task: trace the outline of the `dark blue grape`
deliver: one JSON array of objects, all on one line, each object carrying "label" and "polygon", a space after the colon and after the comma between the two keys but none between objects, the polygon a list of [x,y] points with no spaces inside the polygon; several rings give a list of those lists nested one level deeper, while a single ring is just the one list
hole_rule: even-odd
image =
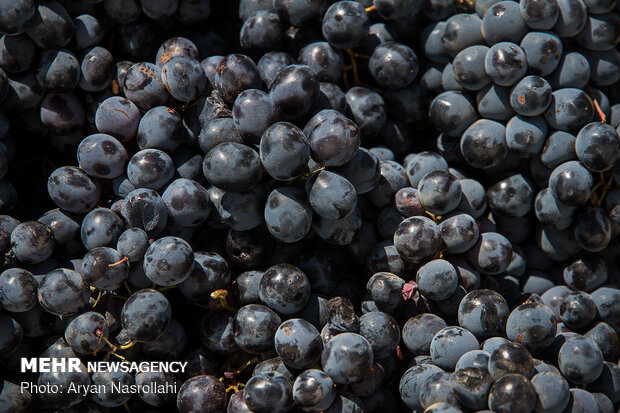
[{"label": "dark blue grape", "polygon": [[280,71],[273,81],[270,86],[269,96],[273,99],[283,118],[287,120],[298,120],[304,117],[312,107],[318,96],[319,92],[319,83],[318,78],[312,69],[304,65],[290,65]]},{"label": "dark blue grape", "polygon": [[[310,147],[313,160],[324,166],[342,166],[353,158],[359,148],[361,137],[359,127],[351,120],[339,114],[336,115],[331,113],[327,116],[316,120],[313,127],[306,133]],[[317,114],[314,119],[322,114],[323,111]],[[309,123],[314,121],[311,119]]]},{"label": "dark blue grape", "polygon": [[503,235],[493,232],[485,232],[481,234],[479,239],[475,246],[467,252],[470,262],[481,272],[488,275],[494,275],[499,274],[506,270],[511,261],[512,249],[511,244]]},{"label": "dark blue grape", "polygon": [[506,144],[505,131],[505,126],[498,122],[486,119],[480,119],[469,126],[464,132],[461,138],[461,151],[466,161],[472,166],[478,168],[490,168],[500,165],[504,160],[508,154],[508,148]]},{"label": "dark blue grape", "polygon": [[267,200],[264,214],[267,227],[270,233],[279,240],[285,242],[295,242],[304,238],[311,228],[312,220],[312,209],[302,189],[291,187],[282,187],[272,191]]},{"label": "dark blue grape", "polygon": [[598,344],[603,356],[606,361],[615,360],[620,352],[620,341],[614,329],[608,324],[604,322],[597,322],[591,329],[584,334],[584,336],[590,338]]},{"label": "dark blue grape", "polygon": [[617,82],[620,78],[620,72],[618,69],[620,66],[620,52],[615,49],[599,52],[583,50],[583,53],[590,65],[591,70],[590,77],[590,83],[595,86],[600,87],[605,86],[609,86]]},{"label": "dark blue grape", "polygon": [[63,47],[69,43],[74,33],[74,27],[72,19],[66,9],[59,3],[55,1],[45,0],[37,4],[37,8],[35,12],[34,22],[25,30],[28,35],[41,49],[51,49]]},{"label": "dark blue grape", "polygon": [[511,340],[524,345],[532,352],[540,351],[548,347],[554,339],[556,331],[556,320],[552,310],[545,305],[537,295],[534,295],[524,303],[515,308],[510,314],[507,320],[506,327],[506,336]]},{"label": "dark blue grape", "polygon": [[576,39],[578,43],[589,50],[602,51],[613,49],[617,45],[620,40],[620,32],[618,28],[620,24],[620,17],[616,14],[611,13],[607,14],[602,14],[594,16],[589,16],[582,30],[577,34]]},{"label": "dark blue grape", "polygon": [[390,313],[402,303],[402,288],[405,283],[405,281],[396,275],[388,272],[378,272],[369,279],[366,287],[372,299],[375,303],[377,308],[382,311]]},{"label": "dark blue grape", "polygon": [[208,375],[200,375],[191,378],[181,386],[177,395],[176,406],[180,413],[189,413],[197,411],[212,412],[223,412],[227,403],[227,397],[225,387],[216,377]]},{"label": "dark blue grape", "polygon": [[[156,64],[160,67],[162,67],[174,57],[183,56],[198,60],[199,60],[199,52],[197,46],[189,39],[182,37],[172,37],[161,44],[157,52],[155,59]],[[146,2],[141,2],[144,10]]]},{"label": "dark blue grape", "polygon": [[254,49],[269,50],[275,48],[281,40],[283,33],[283,25],[278,14],[265,10],[259,10],[247,17],[244,22],[239,33],[241,47],[248,49]]},{"label": "dark blue grape", "polygon": [[208,312],[201,321],[201,341],[205,348],[219,354],[231,354],[240,350],[234,339],[233,328],[234,315],[228,313]]},{"label": "dark blue grape", "polygon": [[436,215],[443,215],[455,209],[461,201],[461,188],[459,182],[450,174],[446,171],[437,170],[429,173],[423,176],[418,185],[418,197],[422,206],[428,211]]},{"label": "dark blue grape", "polygon": [[3,10],[0,16],[0,32],[12,35],[16,35],[22,33],[34,22],[36,7],[34,2],[29,0],[10,0],[3,4]]},{"label": "dark blue grape", "polygon": [[203,171],[208,181],[213,185],[226,191],[244,192],[256,186],[260,180],[262,172],[262,168],[258,153],[248,146],[238,143],[230,142],[226,142],[218,145],[209,151],[205,157],[203,164]]},{"label": "dark blue grape", "polygon": [[296,404],[305,411],[314,412],[326,411],[334,401],[336,395],[333,382],[331,378],[321,370],[313,369],[309,369],[299,374],[295,380],[293,387],[293,398]]},{"label": "dark blue grape", "polygon": [[170,183],[162,194],[162,198],[168,210],[169,216],[178,224],[184,227],[193,227],[199,225],[206,220],[209,215],[211,207],[210,208],[209,196],[206,190],[198,182],[183,178],[179,178]]},{"label": "dark blue grape", "polygon": [[[269,87],[280,71],[286,67],[295,63],[295,60],[288,54],[284,52],[271,51],[264,54],[258,62],[258,66],[263,82]],[[310,62],[300,62],[309,66],[310,66]],[[311,67],[316,73],[317,71],[315,67]]]},{"label": "dark blue grape", "polygon": [[489,45],[493,45],[500,42],[509,42],[518,43],[528,31],[528,28],[520,10],[520,5],[512,1],[499,1],[491,6],[485,13],[482,22],[482,33],[484,38]]},{"label": "dark blue grape", "polygon": [[422,408],[420,401],[420,390],[423,384],[427,381],[429,377],[438,372],[442,372],[442,369],[433,364],[420,364],[409,368],[402,376],[400,380],[399,387],[400,396],[407,407],[416,410],[421,410]]},{"label": "dark blue grape", "polygon": [[44,89],[56,92],[70,91],[77,86],[80,78],[80,66],[76,57],[69,50],[46,50],[41,55],[36,73],[37,80]]},{"label": "dark blue grape", "polygon": [[157,149],[144,149],[133,155],[128,164],[127,169],[127,175],[130,182],[137,188],[144,188],[158,190],[170,182],[174,174],[174,165],[170,156],[166,153]]},{"label": "dark blue grape", "polygon": [[86,253],[81,262],[79,270],[87,282],[93,286],[101,289],[110,290],[114,290],[120,287],[127,278],[129,274],[129,267],[128,263],[122,261],[124,257],[117,251],[108,247],[97,247]]},{"label": "dark blue grape", "polygon": [[121,318],[123,331],[133,340],[140,342],[149,342],[154,340],[166,331],[170,321],[171,313],[171,309],[169,301],[160,293],[151,289],[142,289],[130,296],[123,306],[121,314]]},{"label": "dark blue grape", "polygon": [[161,81],[173,98],[183,102],[187,102],[195,100],[201,96],[205,89],[207,84],[206,74],[198,61],[192,58],[185,56],[176,56],[167,61],[161,68]]},{"label": "dark blue grape", "polygon": [[10,234],[10,247],[12,252],[19,261],[25,264],[37,264],[43,262],[51,256],[54,250],[56,243],[52,230],[46,224],[36,221],[27,221],[16,226]]},{"label": "dark blue grape", "polygon": [[335,383],[344,384],[358,381],[368,374],[373,361],[373,351],[368,341],[360,335],[353,333],[343,333],[335,336],[324,347],[321,358],[321,362],[323,369],[332,379]]},{"label": "dark blue grape", "polygon": [[232,104],[239,93],[247,89],[260,89],[262,84],[260,72],[257,66],[249,57],[239,54],[232,54],[225,57],[219,64],[216,69],[216,73],[214,79],[214,86],[220,93],[225,102]]},{"label": "dark blue grape", "polygon": [[491,84],[480,90],[476,95],[477,109],[481,116],[488,119],[503,121],[508,120],[514,114],[514,110],[510,105],[510,88],[493,84]]},{"label": "dark blue grape", "polygon": [[617,303],[618,298],[620,298],[620,291],[615,288],[609,287],[601,287],[591,293],[592,297],[596,303],[598,314],[601,320],[607,323],[612,324],[617,323],[620,319],[620,309]]},{"label": "dark blue grape", "polygon": [[575,143],[575,151],[580,161],[591,171],[600,172],[610,169],[620,156],[620,139],[615,129],[611,126],[607,124],[599,122],[594,122],[588,124],[579,131]]},{"label": "dark blue grape", "polygon": [[558,354],[558,365],[560,370],[566,379],[575,384],[587,384],[596,380],[600,375],[603,369],[603,359],[602,354],[598,346],[592,339],[581,336],[576,336],[568,339],[562,346]]},{"label": "dark blue grape", "polygon": [[534,196],[533,189],[531,185],[522,174],[517,174],[496,183],[487,190],[487,198],[491,209],[495,212],[508,217],[521,217],[526,215],[531,209]]},{"label": "dark blue grape", "polygon": [[217,118],[210,121],[205,124],[200,132],[199,139],[199,144],[203,152],[207,153],[214,147],[220,143],[229,142],[244,143],[243,139],[235,126],[233,118],[227,117],[223,118]]},{"label": "dark blue grape", "polygon": [[387,42],[379,45],[374,50],[368,64],[370,72],[380,86],[394,89],[406,86],[413,81],[417,74],[419,69],[417,55],[406,45],[394,42]]},{"label": "dark blue grape", "polygon": [[462,92],[465,89],[464,86],[459,83],[457,79],[457,74],[454,70],[453,63],[449,63],[444,66],[442,73],[441,80],[441,85],[444,90],[449,91],[458,91]]},{"label": "dark blue grape", "polygon": [[416,280],[419,290],[424,296],[433,300],[443,300],[449,297],[456,291],[458,284],[458,276],[456,270],[448,261],[441,259],[435,259],[420,267],[416,275]]},{"label": "dark blue grape", "polygon": [[490,354],[486,351],[482,350],[471,350],[461,356],[455,367],[455,373],[463,369],[474,368],[479,368],[484,370],[488,372],[488,367]]},{"label": "dark blue grape", "polygon": [[140,149],[156,148],[166,151],[173,151],[178,148],[184,136],[183,131],[182,118],[176,111],[168,107],[162,106],[157,106],[147,111],[139,121],[136,138]]},{"label": "dark blue grape", "polygon": [[138,1],[116,0],[111,0],[105,3],[105,11],[108,16],[117,23],[122,24],[126,24],[134,22],[141,14],[141,9]]},{"label": "dark blue grape", "polygon": [[28,271],[17,268],[12,268],[6,270],[0,274],[0,303],[4,310],[14,312],[24,312],[33,308],[37,303],[37,282],[33,275]]},{"label": "dark blue grape", "polygon": [[276,122],[280,119],[280,113],[274,102],[270,96],[264,92],[254,89],[250,89],[241,92],[234,102],[232,113],[235,127],[238,132],[246,142],[254,144],[259,143],[263,134],[268,127]]},{"label": "dark blue grape", "polygon": [[484,64],[485,56],[489,49],[488,47],[481,45],[475,45],[466,48],[459,52],[455,57],[452,64],[453,75],[455,79],[460,85],[469,90],[480,90],[490,82],[490,80],[485,71]]},{"label": "dark blue grape", "polygon": [[95,118],[95,123],[98,130],[102,134],[107,134],[113,136],[123,142],[133,139],[140,123],[140,113],[138,108],[130,100],[120,97],[114,96],[103,101],[98,107]]},{"label": "dark blue grape", "polygon": [[85,138],[80,144],[77,151],[78,162],[82,170],[92,176],[98,178],[112,179],[121,175],[124,171],[128,161],[128,156],[126,151],[122,144],[112,136],[102,133],[91,135]]},{"label": "dark blue grape", "polygon": [[49,227],[52,231],[56,240],[57,247],[61,250],[71,254],[80,252],[84,248],[80,234],[80,230],[82,217],[58,209],[54,209],[47,212],[41,216],[38,221],[43,223]]},{"label": "dark blue grape", "polygon": [[531,380],[531,382],[537,394],[536,410],[545,411],[563,411],[564,409],[569,403],[570,398],[569,385],[565,379],[559,374],[551,372],[543,372],[535,375]]},{"label": "dark blue grape", "polygon": [[273,348],[274,340],[274,335],[278,327],[282,323],[280,317],[272,310],[266,306],[254,304],[250,304],[240,308],[235,316],[233,327],[235,343],[244,351],[254,354],[258,354]]},{"label": "dark blue grape", "polygon": [[493,379],[485,369],[476,367],[470,367],[464,369],[458,370],[452,375],[451,379],[452,391],[457,399],[463,406],[473,410],[487,407],[487,400],[488,394],[493,383]]},{"label": "dark blue grape", "polygon": [[460,92],[452,91],[448,91],[442,93],[433,99],[429,108],[429,117],[439,131],[450,136],[460,136],[478,117],[472,102],[470,98]]},{"label": "dark blue grape", "polygon": [[106,208],[95,208],[84,217],[81,226],[81,238],[85,248],[88,250],[98,247],[114,246],[124,229],[125,225],[121,218],[111,210]]},{"label": "dark blue grape", "polygon": [[537,194],[534,204],[534,209],[537,219],[542,223],[550,228],[557,230],[562,230],[568,228],[573,222],[576,210],[575,207],[565,205],[557,201],[553,196],[549,188],[545,188]]},{"label": "dark blue grape", "polygon": [[427,409],[438,404],[443,404],[455,406],[459,404],[452,389],[451,373],[442,372],[438,372],[431,375],[421,386],[419,396],[422,407]]},{"label": "dark blue grape", "polygon": [[73,93],[49,93],[41,100],[41,121],[47,128],[50,132],[61,135],[69,135],[78,132],[83,126],[85,119],[85,114],[83,106]]},{"label": "dark blue grape", "polygon": [[[315,72],[319,80],[323,82],[338,82],[341,78],[344,65],[344,59],[342,53],[337,49],[333,47],[327,42],[315,42],[307,45],[300,50],[298,58],[299,63],[307,66]],[[287,65],[293,64],[291,60]]]},{"label": "dark blue grape", "polygon": [[318,361],[321,355],[322,347],[322,342],[317,329],[312,324],[305,320],[301,319],[289,319],[281,324],[275,332],[274,341],[274,346],[276,351],[284,363],[293,368],[301,369],[306,368]]},{"label": "dark blue grape", "polygon": [[499,293],[489,290],[476,290],[467,294],[460,303],[458,313],[458,318],[460,326],[472,332],[477,338],[482,339],[498,335],[502,335],[504,330],[509,313],[508,305],[505,300]]},{"label": "dark blue grape", "polygon": [[529,158],[539,154],[545,142],[547,135],[547,125],[543,117],[529,117],[517,115],[510,119],[506,126],[506,142],[510,152],[520,157]]},{"label": "dark blue grape", "polygon": [[382,97],[377,93],[367,88],[361,87],[353,87],[347,91],[346,96],[347,108],[347,112],[359,127],[364,136],[373,136],[378,134],[384,126],[387,117],[385,108],[385,104]]},{"label": "dark blue grape", "polygon": [[0,67],[8,73],[20,73],[26,71],[32,67],[35,57],[36,47],[32,40],[25,34],[20,35],[11,36],[3,35],[0,39]]},{"label": "dark blue grape", "polygon": [[578,330],[590,324],[596,315],[596,306],[594,301],[589,294],[582,292],[576,292],[571,294],[567,294],[564,298],[559,308],[561,320],[569,328],[576,330]]},{"label": "dark blue grape", "polygon": [[480,217],[484,212],[487,206],[486,193],[484,189],[480,183],[472,179],[464,179],[459,181],[462,194],[460,203],[456,210],[462,212],[469,214],[474,218]]},{"label": "dark blue grape", "polygon": [[612,234],[611,223],[603,208],[594,207],[590,207],[585,209],[576,217],[576,221],[573,230],[574,236],[577,243],[580,247],[590,252],[600,252],[606,247],[611,239]]},{"label": "dark blue grape", "polygon": [[536,404],[536,393],[533,386],[527,378],[519,374],[509,374],[501,378],[494,383],[489,393],[489,406],[493,411],[500,412],[532,412]]},{"label": "dark blue grape", "polygon": [[544,79],[538,76],[527,76],[518,82],[513,88],[511,92],[510,102],[512,107],[518,114],[526,116],[536,116],[545,112],[551,101],[551,97],[552,89],[548,82]]},{"label": "dark blue grape", "polygon": [[[563,48],[562,42],[558,36],[552,33],[542,32],[530,32],[525,35],[520,44],[521,48],[525,53],[529,71],[540,76],[546,76],[552,73],[558,65],[562,56]],[[540,3],[553,4],[557,4],[547,1],[540,1]]]},{"label": "dark blue grape", "polygon": [[149,238],[145,231],[139,228],[129,228],[122,233],[118,238],[116,246],[116,249],[122,256],[127,257],[130,262],[138,262],[142,260],[149,245]]},{"label": "dark blue grape", "polygon": [[39,281],[38,290],[38,296],[39,302],[44,309],[50,313],[62,316],[66,316],[76,314],[80,312],[88,306],[90,295],[90,290],[84,277],[80,273],[67,269],[57,269],[50,272]]},{"label": "dark blue grape", "polygon": [[593,183],[593,179],[591,174],[582,164],[577,161],[569,161],[559,165],[554,169],[549,179],[549,188],[552,196],[557,200],[563,204],[571,206],[575,206],[583,204],[588,200]]},{"label": "dark blue grape", "polygon": [[333,45],[340,48],[352,48],[360,45],[364,40],[367,35],[370,25],[368,16],[364,8],[360,3],[352,1],[340,1],[330,6],[323,16],[322,27],[322,33],[326,40]]},{"label": "dark blue grape", "polygon": [[561,37],[573,37],[583,29],[587,19],[587,13],[586,6],[582,0],[558,0],[557,4],[559,8],[559,16],[556,24],[552,27],[552,31]]},{"label": "dark blue grape", "polygon": [[265,413],[272,412],[283,413],[291,410],[294,404],[292,392],[292,385],[290,380],[282,374],[275,372],[268,372],[253,376],[246,384],[244,391],[244,400],[246,404],[253,412],[260,413]]},{"label": "dark blue grape", "polygon": [[509,42],[501,42],[492,46],[487,53],[485,57],[485,71],[491,78],[495,84],[502,86],[510,86],[516,83],[524,76],[527,71],[527,60],[524,52],[517,44]]},{"label": "dark blue grape", "polygon": [[261,279],[258,292],[261,301],[270,307],[284,314],[292,314],[302,309],[308,300],[310,292],[310,284],[305,274],[297,268],[288,264],[279,264],[266,270]]},{"label": "dark blue grape", "polygon": [[558,18],[560,10],[556,2],[548,0],[524,0],[519,3],[521,15],[527,26],[532,29],[543,30],[551,29],[555,25]]},{"label": "dark blue grape", "polygon": [[142,229],[150,236],[156,236],[162,232],[166,226],[168,218],[168,214],[166,206],[163,200],[159,194],[151,189],[141,188],[132,191],[127,194],[122,205],[125,211],[125,218],[130,226]]},{"label": "dark blue grape", "polygon": [[[444,49],[442,37],[447,23],[444,21],[439,21],[428,25],[424,28],[420,34],[420,48],[428,59],[434,63],[443,64],[450,62],[452,60]],[[394,40],[391,37],[388,41]],[[371,26],[371,31],[373,30],[373,26]],[[480,27],[478,22],[478,24],[478,30]]]},{"label": "dark blue grape", "polygon": [[357,202],[357,195],[354,187],[347,179],[335,173],[324,170],[313,175],[308,181],[306,185],[306,191],[309,202],[314,212],[323,217],[332,220],[342,219],[349,214],[356,208]]},{"label": "dark blue grape", "polygon": [[81,55],[79,87],[83,90],[91,92],[97,92],[105,89],[112,83],[115,67],[115,63],[112,54],[106,49],[98,46],[84,51]]},{"label": "dark blue grape", "polygon": [[590,78],[591,72],[591,68],[589,62],[583,54],[576,52],[568,52],[563,55],[556,70],[548,77],[549,82],[554,89],[569,88],[574,88],[579,89],[584,88]]},{"label": "dark blue grape", "polygon": [[450,56],[454,57],[462,50],[470,46],[483,43],[482,24],[482,20],[477,15],[466,13],[459,13],[450,17],[446,22],[441,39],[444,51]]},{"label": "dark blue grape", "polygon": [[92,311],[81,314],[74,318],[67,326],[64,333],[64,337],[68,345],[76,352],[82,354],[93,354],[105,347],[106,342],[103,340],[108,338],[109,334],[108,325],[104,316]]},{"label": "dark blue grape", "polygon": [[533,358],[527,348],[522,345],[517,343],[507,342],[497,347],[490,355],[488,366],[489,373],[497,380],[504,376],[512,374],[519,374],[528,377],[532,375],[534,368]]},{"label": "dark blue grape", "polygon": [[335,84],[328,82],[320,82],[320,88],[318,97],[315,103],[315,108],[320,110],[325,109],[333,109],[345,113],[347,103],[345,93]]},{"label": "dark blue grape", "polygon": [[187,279],[189,276],[194,264],[194,254],[189,244],[180,238],[168,236],[159,239],[152,243],[145,253],[143,266],[145,274],[155,284],[164,286],[177,285]]},{"label": "dark blue grape", "polygon": [[479,348],[479,344],[475,336],[468,331],[460,327],[447,327],[437,332],[430,344],[430,353],[434,364],[443,369],[450,371],[454,369],[460,357],[469,351],[474,350]]},{"label": "dark blue grape", "polygon": [[260,185],[244,193],[232,192],[227,192],[215,187],[211,187],[208,191],[210,199],[220,219],[231,228],[238,231],[246,231],[254,228],[260,225],[264,220],[265,201],[269,195],[266,186]]},{"label": "dark blue grape", "polygon": [[400,340],[400,331],[397,322],[389,315],[380,311],[374,311],[363,315],[360,319],[360,327],[359,334],[365,338],[371,346],[375,358],[382,358],[387,356],[394,352]]},{"label": "dark blue grape", "polygon": [[125,96],[129,99],[141,109],[145,111],[153,107],[165,104],[169,98],[169,94],[161,80],[161,69],[157,66],[151,63],[145,62],[135,64],[128,69],[122,85]]},{"label": "dark blue grape", "polygon": [[403,327],[402,334],[403,341],[409,351],[416,355],[423,354],[430,354],[430,343],[435,334],[440,330],[447,327],[446,322],[438,316],[428,313],[424,313],[411,318],[407,321]]},{"label": "dark blue grape", "polygon": [[398,227],[394,234],[394,244],[400,255],[408,261],[416,263],[432,257],[439,252],[441,245],[441,238],[440,227],[427,217],[421,217],[414,216],[403,221]]}]

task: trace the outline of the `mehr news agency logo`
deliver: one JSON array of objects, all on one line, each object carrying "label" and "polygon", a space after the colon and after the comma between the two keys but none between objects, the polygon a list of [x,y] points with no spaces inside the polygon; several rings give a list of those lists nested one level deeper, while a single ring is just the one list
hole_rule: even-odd
[{"label": "mehr news agency logo", "polygon": [[[101,372],[119,372],[136,374],[145,372],[184,373],[188,362],[173,361],[169,362],[155,361],[142,362],[120,361],[90,361],[85,364],[78,358],[56,358],[42,357],[40,358],[21,358],[21,373],[57,373],[86,372],[90,373]],[[85,395],[92,393],[120,393],[124,394],[151,393],[157,394],[174,393],[178,391],[176,382],[160,384],[153,381],[145,385],[127,384],[112,382],[100,385],[92,384],[86,385],[72,382],[64,389],[62,385],[54,384],[40,384],[28,382],[20,382],[21,392],[28,391],[32,393],[77,393]]]}]

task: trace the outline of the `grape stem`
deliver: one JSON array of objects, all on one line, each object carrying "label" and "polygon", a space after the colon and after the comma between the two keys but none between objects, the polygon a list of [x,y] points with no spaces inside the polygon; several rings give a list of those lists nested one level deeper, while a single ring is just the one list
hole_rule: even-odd
[{"label": "grape stem", "polygon": [[365,11],[368,13],[370,13],[376,10],[376,6],[374,4],[371,6],[366,8]]},{"label": "grape stem", "polygon": [[594,106],[595,109],[602,123],[606,123],[606,117],[599,104],[593,93],[591,88],[589,84],[586,85],[586,86],[593,102]]},{"label": "grape stem", "polygon": [[211,293],[211,298],[219,300],[221,307],[228,311],[232,312],[236,312],[236,309],[228,304],[227,298],[229,293],[228,292],[228,291],[224,289],[220,289],[215,291]]}]

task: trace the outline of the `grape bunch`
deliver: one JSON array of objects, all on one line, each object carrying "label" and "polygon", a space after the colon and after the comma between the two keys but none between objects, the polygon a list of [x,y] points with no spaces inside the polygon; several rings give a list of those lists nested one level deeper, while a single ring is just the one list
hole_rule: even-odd
[{"label": "grape bunch", "polygon": [[[614,0],[285,0],[64,0],[0,0],[0,363],[0,412],[262,412],[612,413],[620,409],[620,183],[620,5]],[[94,361],[182,361],[184,371],[21,372],[22,358],[79,358],[83,366]],[[168,386],[172,391],[114,392],[120,386]],[[23,390],[24,381],[57,391]],[[90,386],[86,392],[69,391],[75,385]]]}]

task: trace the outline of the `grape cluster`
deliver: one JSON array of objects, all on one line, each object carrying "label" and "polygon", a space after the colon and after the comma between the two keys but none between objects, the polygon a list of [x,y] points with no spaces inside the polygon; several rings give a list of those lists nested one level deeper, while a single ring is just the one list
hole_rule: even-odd
[{"label": "grape cluster", "polygon": [[[0,0],[0,237],[0,412],[266,412],[612,413],[620,407],[620,189],[620,7],[615,0],[343,0],[241,0],[236,2],[197,0]],[[22,357],[78,358],[82,361],[186,361],[184,372],[20,372]],[[114,385],[170,385],[174,392],[117,393]],[[56,392],[24,391],[21,382],[58,387]],[[96,389],[87,393],[68,390],[78,384]]]}]

